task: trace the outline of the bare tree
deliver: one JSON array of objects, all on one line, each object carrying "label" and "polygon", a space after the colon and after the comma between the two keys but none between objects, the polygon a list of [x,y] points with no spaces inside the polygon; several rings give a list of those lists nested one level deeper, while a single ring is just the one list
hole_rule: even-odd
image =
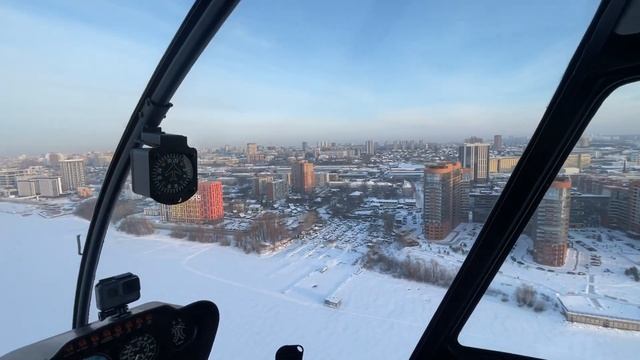
[{"label": "bare tree", "polygon": [[174,226],[169,234],[170,237],[178,239],[183,239],[187,237],[188,235],[188,231],[185,227],[181,226]]},{"label": "bare tree", "polygon": [[636,282],[640,281],[640,273],[637,267],[636,266],[632,266],[632,267],[625,269],[625,275],[632,277]]},{"label": "bare tree", "polygon": [[126,233],[140,236],[145,235],[153,234],[155,230],[151,222],[144,218],[138,218],[130,216],[121,221],[118,226],[118,230]]},{"label": "bare tree", "polygon": [[98,199],[94,197],[86,200],[79,203],[74,210],[74,215],[82,218],[87,220],[91,220],[97,200]]},{"label": "bare tree", "polygon": [[528,285],[522,285],[515,289],[515,294],[516,300],[519,306],[524,306],[533,307],[536,301],[537,296],[537,292],[532,286]]},{"label": "bare tree", "polygon": [[113,212],[111,216],[111,222],[116,223],[122,219],[128,216],[136,213],[136,204],[134,200],[118,200],[114,208]]},{"label": "bare tree", "polygon": [[[136,208],[135,201],[131,200],[119,200],[116,204],[114,208],[113,212],[111,216],[111,223],[116,223],[121,220],[128,216],[137,213]],[[98,199],[94,197],[81,202],[77,205],[74,211],[75,215],[87,220],[91,220],[96,204],[97,200]]]},{"label": "bare tree", "polygon": [[427,263],[424,259],[407,257],[401,260],[388,255],[376,248],[371,248],[364,257],[363,265],[365,268],[378,270],[385,273],[389,273],[394,276],[431,284],[448,287],[455,277],[456,269],[450,269],[442,265],[434,259],[430,259]]}]

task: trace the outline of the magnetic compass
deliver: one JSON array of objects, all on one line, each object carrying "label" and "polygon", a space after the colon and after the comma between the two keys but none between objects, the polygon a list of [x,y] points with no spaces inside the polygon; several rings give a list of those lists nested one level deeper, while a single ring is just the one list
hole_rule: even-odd
[{"label": "magnetic compass", "polygon": [[178,194],[184,191],[191,182],[194,176],[193,165],[191,161],[187,155],[180,153],[166,153],[162,154],[158,154],[152,163],[151,174],[150,174],[153,187],[158,193],[173,194]]},{"label": "magnetic compass", "polygon": [[134,149],[131,154],[131,160],[133,191],[139,194],[150,197],[163,204],[177,204],[187,200],[197,192],[197,153],[195,149],[188,147],[186,137],[177,135],[159,133],[143,134],[144,143],[155,147]]}]

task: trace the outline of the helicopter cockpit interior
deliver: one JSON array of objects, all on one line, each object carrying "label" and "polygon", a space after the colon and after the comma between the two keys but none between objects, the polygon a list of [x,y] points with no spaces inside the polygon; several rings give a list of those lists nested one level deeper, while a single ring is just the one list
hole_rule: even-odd
[{"label": "helicopter cockpit interior", "polygon": [[[130,272],[99,279],[96,274],[105,238],[118,196],[130,174],[132,193],[168,206],[184,203],[195,195],[199,188],[199,153],[204,151],[191,146],[186,135],[166,133],[161,127],[171,122],[172,102],[174,95],[205,49],[218,45],[212,40],[238,5],[240,0],[195,0],[156,67],[135,107],[113,154],[100,189],[84,244],[77,243],[81,258],[73,307],[73,329],[0,356],[0,360],[38,359],[67,360],[123,360],[208,359],[218,342],[230,338],[216,339],[216,334],[225,330],[225,308],[213,297],[180,306],[156,301],[130,307],[144,292],[145,278]],[[605,99],[618,88],[640,79],[640,0],[603,0],[598,6],[533,134],[490,211],[484,224],[477,232],[477,238],[466,254],[435,312],[411,353],[411,359],[526,359],[530,356],[463,345],[458,340],[461,331],[512,249],[574,147]],[[312,353],[293,341],[288,344],[278,344],[276,353],[270,349],[259,350],[263,357],[279,360],[315,358]],[[338,308],[341,304],[327,296],[321,308]],[[89,323],[93,295],[98,312],[98,320]],[[359,190],[349,189],[349,197],[361,201]],[[432,171],[435,175],[449,170],[442,167]],[[329,270],[325,265],[312,274],[319,274]],[[323,284],[312,283],[308,288],[312,291]],[[344,353],[343,359],[357,358],[354,354]],[[600,260],[591,257],[592,266]],[[402,224],[403,219],[391,219]]]}]

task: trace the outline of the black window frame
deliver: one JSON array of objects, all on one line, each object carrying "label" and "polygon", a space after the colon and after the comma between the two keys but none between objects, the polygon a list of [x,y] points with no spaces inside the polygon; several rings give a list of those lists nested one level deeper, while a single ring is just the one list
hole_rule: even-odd
[{"label": "black window frame", "polygon": [[593,117],[604,101],[614,90],[624,85],[640,80],[640,34],[619,35],[616,31],[622,18],[629,9],[627,16],[637,16],[639,6],[636,0],[606,0],[601,2],[592,21],[571,60],[539,124],[522,156],[461,267],[413,352],[411,359],[471,358],[492,359],[533,359],[527,356],[465,346],[458,342],[459,334],[512,249],[547,190]]}]

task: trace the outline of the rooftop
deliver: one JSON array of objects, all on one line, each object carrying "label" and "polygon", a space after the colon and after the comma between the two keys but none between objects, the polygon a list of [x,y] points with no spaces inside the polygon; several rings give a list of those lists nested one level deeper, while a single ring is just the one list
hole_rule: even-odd
[{"label": "rooftop", "polygon": [[625,303],[602,297],[595,298],[582,295],[562,295],[557,298],[568,312],[611,318],[615,318],[636,321],[640,321],[640,307],[637,305]]}]

